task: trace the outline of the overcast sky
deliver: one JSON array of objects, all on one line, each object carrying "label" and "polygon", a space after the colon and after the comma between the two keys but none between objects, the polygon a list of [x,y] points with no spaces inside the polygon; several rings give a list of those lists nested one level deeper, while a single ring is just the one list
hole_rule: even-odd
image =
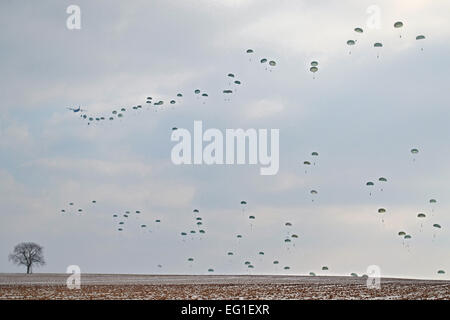
[{"label": "overcast sky", "polygon": [[[244,261],[250,261],[256,266],[252,273],[273,273],[288,265],[290,274],[306,274],[328,265],[330,274],[365,273],[368,265],[379,265],[383,276],[438,278],[437,269],[450,270],[450,143],[448,78],[450,49],[449,1],[443,0],[376,1],[198,0],[156,0],[148,1],[2,1],[0,5],[0,92],[2,97],[0,119],[0,272],[23,272],[6,259],[17,242],[32,241],[43,245],[47,264],[36,272],[65,272],[67,265],[79,265],[82,272],[111,273],[206,273],[210,267],[217,273],[247,273]],[[202,120],[204,128],[280,129],[280,169],[277,175],[261,176],[257,165],[175,166],[170,160],[172,126],[192,130],[194,120]],[[142,111],[128,110],[122,120],[90,125],[65,107],[81,105],[91,115],[110,115],[111,110],[143,104]],[[198,208],[207,234],[183,242],[179,233],[197,229],[192,210]],[[68,30],[66,8],[73,3],[81,7],[81,30]],[[243,83],[227,102],[221,91],[229,88],[228,72]],[[380,29],[367,27],[370,5],[380,8]],[[111,215],[141,210],[140,216],[130,215],[122,232],[117,231],[119,220]],[[167,102],[158,112],[144,104],[147,95]],[[284,222],[292,222],[291,232],[300,236],[288,250],[284,242],[288,231]],[[303,163],[314,150],[320,154],[306,174]],[[389,180],[382,186],[377,182],[370,195],[365,183],[383,176]],[[268,71],[258,62],[262,58],[277,60],[277,66]],[[402,242],[398,231],[412,234],[408,249]],[[207,99],[197,99],[192,91],[198,88],[210,94]],[[184,96],[174,107],[166,104],[180,91]],[[320,62],[314,79],[309,71],[311,60]],[[387,209],[383,224],[377,210],[382,207]],[[394,21],[404,21],[403,29],[393,29]],[[346,40],[358,40],[350,53]],[[378,57],[373,42],[383,42]],[[415,216],[421,211],[428,215],[422,222]],[[364,34],[354,33],[355,26],[364,28]],[[255,51],[251,59],[245,52],[249,47]],[[409,152],[414,147],[421,151],[415,157]],[[415,41],[418,34],[425,34],[426,40]],[[432,197],[439,201],[434,207],[428,203]],[[278,270],[272,264],[273,259],[281,262]],[[248,202],[243,214],[240,200]],[[250,227],[248,215],[257,217]],[[319,191],[312,202],[311,189]],[[79,207],[85,211],[81,216],[74,212]],[[187,261],[190,256],[196,260],[191,266]],[[233,258],[226,256],[228,251],[236,252]],[[435,233],[434,223],[443,227]],[[147,223],[147,231],[138,227]],[[236,234],[244,235],[238,243]],[[61,214],[61,208],[72,213]]]}]

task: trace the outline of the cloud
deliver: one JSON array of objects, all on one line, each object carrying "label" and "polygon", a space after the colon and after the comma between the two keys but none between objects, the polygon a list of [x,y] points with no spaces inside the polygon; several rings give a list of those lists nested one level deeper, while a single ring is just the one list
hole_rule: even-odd
[{"label": "cloud", "polygon": [[26,151],[29,147],[33,145],[33,138],[30,134],[28,127],[22,123],[12,122],[4,128],[2,126],[0,133],[0,148],[11,149],[16,152]]},{"label": "cloud", "polygon": [[114,176],[116,177],[134,175],[144,178],[148,177],[153,173],[153,169],[151,165],[145,164],[138,162],[116,162],[93,159],[81,159],[63,158],[39,159],[25,165],[50,169],[54,172],[56,170],[66,173],[70,172],[80,174],[87,171],[91,175],[102,176],[100,175],[109,176]]},{"label": "cloud", "polygon": [[244,113],[247,117],[252,118],[262,118],[269,117],[273,116],[282,112],[284,108],[283,104],[277,101],[274,101],[263,99],[256,102],[250,104],[244,109]]},{"label": "cloud", "polygon": [[268,184],[263,184],[256,182],[254,186],[259,192],[263,193],[274,194],[286,192],[290,190],[297,189],[297,190],[307,185],[307,181],[303,178],[292,172],[282,172],[274,176],[274,179]]},{"label": "cloud", "polygon": [[[363,272],[372,259],[386,267],[389,274],[429,277],[438,265],[443,269],[450,264],[445,255],[449,239],[446,228],[434,243],[429,224],[421,231],[415,217],[420,209],[430,214],[429,198],[438,198],[433,219],[447,226],[449,165],[447,77],[449,20],[447,14],[450,3],[424,1],[402,2],[380,1],[382,29],[365,31],[351,55],[345,41],[356,36],[352,28],[366,25],[368,1],[353,0],[345,3],[292,1],[137,1],[127,5],[111,0],[107,6],[90,1],[80,1],[83,29],[71,32],[65,28],[65,4],[42,3],[38,5],[10,2],[0,3],[0,18],[8,27],[0,30],[4,45],[0,61],[4,76],[0,82],[2,96],[0,140],[0,214],[2,239],[0,254],[6,254],[16,242],[28,239],[42,242],[49,255],[49,264],[43,271],[64,271],[68,263],[81,263],[85,272],[160,272],[155,261],[163,261],[167,272],[186,272],[186,255],[196,255],[199,274],[214,263],[218,272],[247,272],[239,265],[228,265],[222,254],[228,250],[240,250],[240,258],[254,259],[256,250],[265,250],[268,257],[277,257],[298,272],[308,272],[327,262],[338,273]],[[203,120],[207,128],[280,128],[280,174],[261,178],[257,166],[175,166],[170,162],[171,127],[192,128],[193,120]],[[163,220],[158,229],[144,234],[131,226],[121,238],[111,214],[139,208],[143,210],[142,220],[154,227],[156,217]],[[143,111],[128,110],[123,120],[89,126],[65,106],[81,105],[94,115],[110,114],[115,108],[143,104]],[[179,232],[194,229],[192,208],[200,208],[207,232],[204,240],[181,241]],[[300,236],[294,255],[284,247],[285,221],[292,221]],[[167,101],[180,92],[184,94],[178,103],[157,109],[144,106],[146,96]],[[389,180],[383,192],[377,188],[370,197],[363,183],[386,175]],[[232,85],[226,77],[231,71],[243,83],[227,102],[221,91]],[[396,232],[404,228],[413,233],[411,252],[405,251]],[[86,209],[87,214],[61,216],[60,211],[71,201]],[[302,164],[314,150],[321,154],[306,174]],[[271,72],[259,63],[261,57],[274,58],[278,64]],[[391,24],[398,19],[405,23],[401,40]],[[314,80],[308,69],[311,60],[319,60],[319,70]],[[383,226],[376,211],[381,205],[389,210]],[[385,44],[378,60],[372,44],[380,39]],[[427,35],[423,52],[414,38],[419,32]],[[260,272],[274,272],[268,260],[257,265]],[[208,99],[200,99],[192,93],[197,88],[209,93]],[[414,162],[409,151],[413,146],[422,150]],[[0,260],[0,270],[16,270],[6,261]],[[240,231],[246,236],[239,247],[234,236]],[[247,215],[253,213],[258,217],[251,228]],[[309,191],[314,188],[320,191],[313,203]],[[247,212],[238,204],[243,199],[248,200]],[[256,51],[251,60],[245,51],[249,47]],[[99,202],[95,208],[89,203],[93,198]]]}]

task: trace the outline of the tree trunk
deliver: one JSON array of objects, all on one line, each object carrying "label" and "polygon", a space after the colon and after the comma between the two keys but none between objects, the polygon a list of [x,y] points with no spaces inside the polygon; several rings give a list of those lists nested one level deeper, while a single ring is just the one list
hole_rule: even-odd
[{"label": "tree trunk", "polygon": [[31,266],[29,265],[27,265],[27,274],[30,274],[31,270]]}]

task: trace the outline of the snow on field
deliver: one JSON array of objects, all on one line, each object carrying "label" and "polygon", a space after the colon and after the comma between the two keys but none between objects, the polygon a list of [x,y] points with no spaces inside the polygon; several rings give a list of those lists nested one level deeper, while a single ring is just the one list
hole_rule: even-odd
[{"label": "snow on field", "polygon": [[35,274],[31,275],[17,274],[0,274],[0,299],[450,299],[450,281],[399,279],[381,279],[381,290],[367,289],[365,280],[361,278],[345,277],[268,276],[223,276],[145,275],[123,275],[83,274],[81,280],[81,290],[71,290],[66,287],[67,274]]}]

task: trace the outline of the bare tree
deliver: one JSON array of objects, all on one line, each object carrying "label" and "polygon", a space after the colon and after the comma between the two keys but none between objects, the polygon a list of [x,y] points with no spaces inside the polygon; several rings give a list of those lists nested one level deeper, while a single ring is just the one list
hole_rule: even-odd
[{"label": "bare tree", "polygon": [[25,242],[19,244],[15,246],[14,251],[9,256],[9,260],[18,265],[22,265],[26,266],[27,270],[27,274],[32,273],[32,268],[34,265],[39,266],[45,264],[43,253],[43,247],[35,243],[31,242]]}]

